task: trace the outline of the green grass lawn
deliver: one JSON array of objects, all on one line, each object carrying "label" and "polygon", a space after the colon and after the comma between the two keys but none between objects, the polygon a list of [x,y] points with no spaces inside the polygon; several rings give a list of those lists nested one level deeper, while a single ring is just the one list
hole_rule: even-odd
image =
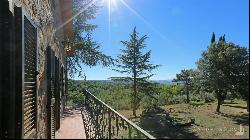
[{"label": "green grass lawn", "polygon": [[[249,138],[249,115],[246,110],[246,102],[242,101],[236,101],[234,102],[226,101],[221,107],[221,113],[215,113],[216,107],[216,103],[198,103],[193,102],[189,104],[179,104],[162,106],[161,108],[166,111],[163,113],[158,113],[146,115],[141,115],[143,110],[138,110],[138,118],[132,119],[132,111],[125,110],[119,112],[127,117],[131,119],[157,138],[195,138],[212,139],[216,138],[223,139],[223,138],[230,139],[234,139]],[[240,131],[240,124],[244,130],[244,134],[241,136],[235,134]],[[189,124],[191,118],[195,119],[195,124]]]}]

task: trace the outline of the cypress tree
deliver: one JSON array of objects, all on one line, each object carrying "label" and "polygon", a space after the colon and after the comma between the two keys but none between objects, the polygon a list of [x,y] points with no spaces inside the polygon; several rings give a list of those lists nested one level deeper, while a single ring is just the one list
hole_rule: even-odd
[{"label": "cypress tree", "polygon": [[212,34],[211,43],[214,43],[215,41],[215,33],[213,32]]}]

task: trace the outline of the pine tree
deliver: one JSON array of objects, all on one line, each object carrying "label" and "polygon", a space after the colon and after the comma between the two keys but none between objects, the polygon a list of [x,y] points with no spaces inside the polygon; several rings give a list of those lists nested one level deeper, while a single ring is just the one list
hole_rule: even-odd
[{"label": "pine tree", "polygon": [[222,38],[222,41],[226,42],[224,41],[226,41],[225,38],[225,33]]},{"label": "pine tree", "polygon": [[120,72],[120,73],[124,74],[124,73],[129,75],[131,76],[123,77],[111,77],[111,79],[116,80],[124,80],[132,83],[132,87],[133,91],[131,95],[131,103],[133,111],[133,115],[136,116],[136,110],[138,109],[140,100],[141,99],[138,94],[142,92],[141,88],[148,83],[149,78],[153,76],[152,71],[153,70],[160,66],[158,65],[154,65],[149,63],[151,55],[151,51],[149,51],[145,53],[142,52],[142,49],[146,47],[145,41],[147,38],[147,36],[138,37],[138,34],[135,27],[131,35],[130,36],[130,40],[128,41],[121,41],[121,42],[125,47],[126,48],[121,50],[122,52],[118,57],[117,62],[118,62],[116,71]]},{"label": "pine tree", "polygon": [[215,41],[215,33],[213,32],[212,34],[211,43],[214,43]]},{"label": "pine tree", "polygon": [[93,40],[92,35],[93,30],[98,26],[88,23],[89,20],[94,19],[97,11],[100,7],[97,2],[95,3],[94,4],[92,0],[74,0],[73,3],[73,15],[78,15],[73,20],[73,35],[69,40],[65,45],[69,45],[72,50],[74,50],[74,54],[72,56],[68,57],[67,58],[67,66],[68,74],[70,77],[74,77],[77,73],[79,76],[83,76],[86,78],[85,74],[84,73],[83,66],[89,66],[91,67],[100,64],[104,66],[108,66],[113,64],[113,59],[109,56],[105,55],[100,49],[100,44],[96,41]]},{"label": "pine tree", "polygon": [[195,75],[195,71],[193,69],[185,70],[186,69],[182,70],[180,74],[176,74],[176,79],[173,79],[173,82],[183,82],[183,83],[185,87],[186,96],[187,96],[186,102],[188,103],[190,102],[189,95],[190,90],[191,90],[193,79]]}]

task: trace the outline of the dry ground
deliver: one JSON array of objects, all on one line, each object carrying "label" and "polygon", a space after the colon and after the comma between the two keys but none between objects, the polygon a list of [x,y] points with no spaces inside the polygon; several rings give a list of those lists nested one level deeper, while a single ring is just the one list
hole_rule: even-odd
[{"label": "dry ground", "polygon": [[[162,106],[161,108],[165,110],[168,113],[162,113],[152,114],[141,116],[142,112],[141,110],[138,110],[138,114],[140,117],[133,119],[135,122],[154,136],[158,138],[192,138],[215,139],[224,139],[222,138],[230,139],[234,139],[249,138],[249,115],[246,110],[246,102],[242,101],[236,101],[232,103],[230,101],[226,101],[221,107],[221,113],[215,113],[216,103],[201,103],[179,104]],[[119,112],[128,118],[132,118],[132,111],[124,110]],[[195,119],[195,124],[188,124],[192,118]],[[240,130],[240,124],[243,131],[242,135],[237,135]]]}]

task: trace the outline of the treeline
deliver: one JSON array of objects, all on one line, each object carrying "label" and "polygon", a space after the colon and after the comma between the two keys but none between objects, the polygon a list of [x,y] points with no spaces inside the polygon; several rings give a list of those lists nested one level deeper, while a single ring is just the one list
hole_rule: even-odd
[{"label": "treeline", "polygon": [[198,60],[196,69],[187,69],[180,72],[173,81],[175,85],[168,85],[150,82],[148,78],[152,77],[151,71],[159,66],[151,64],[149,62],[151,51],[144,54],[140,50],[145,47],[144,43],[146,36],[139,38],[135,28],[133,32],[130,36],[131,37],[130,41],[123,41],[125,48],[117,58],[116,71],[127,74],[127,77],[112,77],[113,82],[101,81],[69,81],[69,99],[76,104],[80,104],[83,97],[79,92],[70,92],[86,88],[99,98],[117,110],[129,109],[133,109],[133,115],[136,116],[136,111],[138,108],[142,108],[148,111],[156,109],[162,105],[182,103],[190,103],[190,101],[201,102],[212,102],[217,100],[218,105],[215,111],[220,112],[220,107],[226,99],[242,99],[247,101],[247,107],[249,112],[249,49],[226,41],[224,36],[222,36],[216,41],[214,32],[212,36],[211,43],[205,52],[203,52],[200,59]]},{"label": "treeline", "polygon": [[242,47],[231,42],[226,41],[225,36],[221,36],[216,42],[215,33],[212,34],[211,42],[207,50],[202,53],[201,57],[197,63],[197,68],[195,69],[182,70],[179,74],[176,75],[176,79],[173,81],[180,81],[184,84],[185,88],[186,97],[186,102],[189,103],[189,92],[192,90],[198,93],[205,93],[207,92],[213,94],[216,98],[218,103],[217,104],[216,112],[220,112],[220,107],[223,103],[228,94],[233,98],[241,98],[247,101],[247,109],[249,112],[249,49],[245,47]]},{"label": "treeline", "polygon": [[[128,110],[132,109],[131,100],[130,96],[132,91],[131,89],[132,85],[131,83],[117,82],[95,81],[85,81],[69,80],[69,92],[68,101],[76,105],[82,105],[83,94],[80,92],[83,88],[88,90],[100,99],[112,107],[117,110]],[[152,83],[154,86],[153,94],[149,95],[140,94],[141,100],[140,104],[140,108],[144,109],[148,111],[152,111],[160,106],[167,105],[183,103],[186,101],[185,86],[181,84],[166,84]],[[202,94],[198,94],[193,89],[190,93],[190,100],[194,102],[212,102],[216,99],[213,94],[207,93]],[[230,94],[226,99],[231,99]]]}]

